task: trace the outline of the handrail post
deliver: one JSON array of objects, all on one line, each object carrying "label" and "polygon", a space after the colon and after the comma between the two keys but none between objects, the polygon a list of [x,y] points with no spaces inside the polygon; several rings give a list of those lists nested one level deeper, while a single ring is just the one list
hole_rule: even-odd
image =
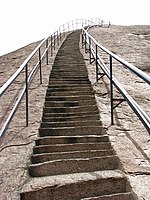
[{"label": "handrail post", "polygon": [[91,38],[89,38],[89,55],[90,65],[91,63]]},{"label": "handrail post", "polygon": [[58,42],[57,43],[59,47],[59,30],[57,30],[57,34]]},{"label": "handrail post", "polygon": [[40,82],[42,85],[42,75],[41,62],[41,51],[39,47],[39,62],[40,74]]},{"label": "handrail post", "polygon": [[25,80],[26,84],[26,90],[25,88],[26,96],[26,128],[28,125],[28,116],[29,116],[28,112],[29,114],[28,109],[28,64],[26,64],[25,69],[25,76],[26,82]]},{"label": "handrail post", "polygon": [[65,25],[63,23],[63,31],[65,37]]},{"label": "handrail post", "polygon": [[61,35],[61,29],[59,27],[59,37],[60,35],[59,39],[60,37],[60,41],[61,43],[61,38],[62,40]]},{"label": "handrail post", "polygon": [[46,63],[48,66],[48,38],[46,41],[46,50],[47,48],[46,57]]},{"label": "handrail post", "polygon": [[57,46],[59,46],[59,40],[58,29],[57,32]]},{"label": "handrail post", "polygon": [[98,47],[96,43],[96,82],[98,82]]},{"label": "handrail post", "polygon": [[54,51],[55,49],[55,42],[56,44],[55,39],[55,32],[54,35]]},{"label": "handrail post", "polygon": [[51,36],[51,57],[53,54],[53,48],[52,45],[53,47],[52,41],[53,43],[52,38],[52,34]]},{"label": "handrail post", "polygon": [[112,57],[110,54],[110,93],[111,107],[111,125],[114,125],[114,121],[113,112],[113,82],[112,77],[113,73],[112,68]]},{"label": "handrail post", "polygon": [[85,32],[85,44],[84,42],[85,48],[85,53],[87,53],[87,49],[86,46],[87,40],[86,42],[87,39],[86,34]]},{"label": "handrail post", "polygon": [[82,29],[81,34],[82,39],[81,37],[82,41],[82,49],[84,45],[84,31]]}]

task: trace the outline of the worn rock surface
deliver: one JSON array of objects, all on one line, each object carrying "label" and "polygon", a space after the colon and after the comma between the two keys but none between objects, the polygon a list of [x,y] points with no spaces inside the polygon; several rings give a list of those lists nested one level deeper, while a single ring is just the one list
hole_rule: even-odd
[{"label": "worn rock surface", "polygon": [[[150,181],[150,136],[137,117],[133,112],[126,102],[124,102],[118,107],[114,111],[114,117],[115,125],[111,127],[110,116],[110,88],[108,79],[104,76],[98,83],[96,83],[95,74],[95,62],[91,66],[88,61],[89,55],[85,53],[85,59],[89,73],[90,80],[91,80],[96,94],[96,98],[98,102],[98,105],[101,111],[101,117],[104,125],[108,130],[109,135],[115,149],[120,158],[124,164],[124,168],[126,172],[134,187],[135,191],[139,194],[139,198],[144,199],[150,199],[150,187],[149,189]],[[150,47],[150,26],[113,26],[108,29],[104,29],[96,27],[89,30],[89,33],[101,44],[127,61],[133,64],[150,75],[150,59],[149,55]],[[150,95],[150,86],[134,75],[128,70],[113,60],[113,74],[119,81],[130,95],[134,98],[147,114],[150,116],[150,103],[149,99]],[[100,51],[100,55],[109,69],[109,57],[105,54]],[[114,89],[114,97],[119,98],[121,97],[119,93]],[[82,51],[84,54],[84,49]]]}]

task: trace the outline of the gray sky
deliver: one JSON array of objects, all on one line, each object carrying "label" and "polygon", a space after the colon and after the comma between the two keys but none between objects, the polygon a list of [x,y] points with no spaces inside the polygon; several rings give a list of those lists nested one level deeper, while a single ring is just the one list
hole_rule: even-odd
[{"label": "gray sky", "polygon": [[88,19],[97,17],[107,22],[111,22],[112,24],[127,25],[150,25],[150,21],[149,0],[89,0],[1,0],[0,5],[0,28],[1,26],[0,34],[0,55],[7,53],[30,43],[41,39],[57,30],[59,26],[73,19],[82,18]]}]

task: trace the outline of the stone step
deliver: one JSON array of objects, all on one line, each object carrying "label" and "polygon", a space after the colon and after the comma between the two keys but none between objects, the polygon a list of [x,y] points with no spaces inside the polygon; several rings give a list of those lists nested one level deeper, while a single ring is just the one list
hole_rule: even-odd
[{"label": "stone step", "polygon": [[37,200],[48,200],[52,199],[57,200],[67,200],[65,199],[72,200],[86,198],[94,196],[96,196],[114,194],[121,193],[125,193],[127,188],[128,184],[127,180],[123,173],[118,170],[108,170],[106,171],[96,171],[91,173],[69,174],[65,175],[49,176],[45,178],[46,177],[33,178],[25,185],[23,187],[21,195],[21,200],[30,200],[28,199]]},{"label": "stone step", "polygon": [[82,83],[82,82],[85,83],[83,82],[88,83],[89,81],[88,77],[56,77],[50,76],[49,81],[56,81],[69,82],[73,83],[76,82],[77,84],[78,81]]},{"label": "stone step", "polygon": [[39,128],[39,136],[43,137],[46,136],[67,136],[88,135],[101,135],[105,134],[105,131],[103,127],[97,126],[86,126],[82,127],[67,127],[63,128],[65,127],[48,128]]},{"label": "stone step", "polygon": [[[68,48],[66,48],[63,54],[58,53],[56,59],[55,58],[55,63],[59,62],[60,60],[63,65],[63,61],[65,63],[71,63],[69,62],[73,63],[77,63],[81,64],[79,63],[83,64],[83,58],[78,52],[78,54],[72,54],[70,53],[71,49],[70,50],[68,45]],[[77,52],[77,49],[74,49],[74,52],[75,53],[76,50]]]},{"label": "stone step", "polygon": [[102,125],[101,121],[97,120],[87,120],[85,121],[73,121],[67,122],[69,121],[61,122],[41,122],[40,127],[42,128],[61,127],[76,127],[81,126],[79,127],[86,126],[100,126]]},{"label": "stone step", "polygon": [[55,60],[54,65],[63,66],[67,66],[71,68],[71,67],[74,68],[72,67],[77,66],[77,63],[80,67],[83,63],[84,64],[82,60],[80,59],[78,59],[78,61],[75,59],[79,57],[77,57],[74,59],[70,60],[70,56],[69,58],[66,54],[64,58],[64,59]]},{"label": "stone step", "polygon": [[[67,62],[79,63],[80,60],[82,62],[80,62],[82,65],[83,61],[83,57],[78,53],[77,55],[76,53],[77,50],[79,50],[79,48],[77,49],[78,48],[74,49],[73,47],[74,51],[72,52],[70,52],[71,50],[68,45],[64,52],[62,55],[59,51],[55,60],[55,64],[56,63],[61,60],[61,62],[63,63],[62,61]],[[69,43],[71,43],[73,42],[68,40]]]},{"label": "stone step", "polygon": [[64,84],[59,85],[61,84],[57,84],[53,83],[53,84],[48,85],[48,88],[92,88],[93,89],[91,85],[92,84],[86,83],[78,85],[80,84],[69,84],[69,85],[64,83]]},{"label": "stone step", "polygon": [[105,170],[113,170],[117,169],[119,165],[119,161],[117,156],[113,155],[110,156],[100,157],[85,158],[73,159],[64,159],[52,161],[44,162],[45,163],[32,164],[28,166],[29,173],[31,177],[51,176],[53,175],[68,174],[76,173],[91,172]]},{"label": "stone step", "polygon": [[58,65],[58,64],[54,62],[53,67],[54,72],[56,70],[61,70],[59,71],[63,70],[61,71],[65,70],[69,71],[68,70],[72,72],[73,71],[79,71],[77,72],[82,71],[86,71],[87,74],[87,70],[84,63],[80,64],[82,63],[78,64],[73,64],[74,67],[71,66],[73,65],[63,64],[63,63],[60,65]]},{"label": "stone step", "polygon": [[70,73],[79,72],[77,73],[82,72],[80,73],[85,72],[87,75],[87,70],[84,64],[82,65],[80,64],[76,65],[78,64],[73,64],[74,67],[72,67],[72,64],[68,65],[66,64],[65,66],[62,62],[62,65],[58,65],[57,63],[57,66],[54,62],[53,68],[53,72],[56,72],[54,71],[59,72],[66,72]]},{"label": "stone step", "polygon": [[66,96],[61,95],[63,96],[46,96],[45,99],[47,101],[80,101],[84,100],[84,101],[88,100],[92,100],[95,101],[95,96],[93,95],[85,95],[81,94],[83,95],[79,95],[73,96],[74,95],[70,96],[69,95],[69,94]]},{"label": "stone step", "polygon": [[85,75],[81,75],[83,74],[77,75],[74,74],[70,75],[72,74],[68,75],[62,73],[60,74],[61,73],[58,74],[54,73],[56,74],[52,73],[50,77],[50,80],[54,79],[58,79],[59,81],[59,79],[68,80],[88,80],[88,78],[87,74]]},{"label": "stone step", "polygon": [[[55,62],[59,61],[59,60],[67,62],[71,62],[70,61],[74,63],[81,63],[82,65],[83,61],[83,57],[78,53],[78,54],[76,53],[79,48],[74,49],[74,47],[72,47],[74,51],[70,52],[72,50],[68,47],[70,46],[66,46],[69,48],[66,48],[63,54],[58,53],[58,55],[56,59],[55,58]],[[73,42],[68,40],[69,43],[71,43]]]},{"label": "stone step", "polygon": [[45,101],[44,106],[47,107],[71,107],[76,106],[91,105],[95,105],[96,103],[96,101],[92,100],[84,100],[82,101]]},{"label": "stone step", "polygon": [[78,121],[93,120],[100,120],[100,118],[99,114],[92,114],[90,115],[76,116],[64,117],[66,116],[62,117],[59,117],[59,115],[55,117],[56,116],[51,117],[53,116],[49,117],[42,117],[42,121],[45,122],[67,122],[65,121],[69,122],[74,121]]},{"label": "stone step", "polygon": [[[58,54],[57,59],[54,60],[57,61],[57,60],[66,58],[66,55],[69,59],[69,60],[73,61],[72,60],[75,56],[75,54],[70,54],[68,57],[68,55],[69,51],[69,46],[66,46],[66,45],[62,47],[61,50],[65,50],[63,55],[62,53],[61,55],[60,51]],[[63,43],[68,42],[74,42],[70,40],[72,39],[68,38],[68,40]],[[67,53],[66,51],[67,51],[68,51]],[[66,53],[68,54],[66,54],[64,53]],[[68,48],[67,49],[67,47],[68,47]],[[70,50],[71,50],[71,49],[70,48]]]},{"label": "stone step", "polygon": [[66,91],[53,91],[47,90],[46,95],[47,96],[68,96],[69,93],[69,96],[73,96],[88,95],[94,95],[94,91],[87,91],[89,90],[85,91],[81,91],[83,90],[79,91],[72,91],[74,90],[69,91],[69,92],[65,90]]},{"label": "stone step", "polygon": [[56,78],[71,79],[82,79],[80,80],[84,79],[88,79],[88,77],[87,73],[83,72],[85,73],[81,72],[79,75],[79,72],[70,72],[72,71],[68,72],[70,71],[66,72],[59,71],[57,72],[55,71],[54,73],[53,69],[51,73],[50,80],[52,78]]},{"label": "stone step", "polygon": [[54,63],[53,71],[50,72],[59,73],[59,72],[62,73],[67,73],[74,74],[74,73],[78,74],[76,73],[80,74],[80,73],[84,75],[87,75],[87,71],[86,67],[82,65],[81,66],[80,62],[78,66],[77,63],[67,63],[69,64],[61,63],[63,64]]},{"label": "stone step", "polygon": [[80,200],[137,200],[137,199],[136,195],[132,192],[127,192],[125,193],[120,193],[108,195],[103,195],[95,197],[83,198]]},{"label": "stone step", "polygon": [[92,88],[87,86],[83,87],[76,86],[76,87],[69,86],[67,87],[56,87],[58,86],[54,87],[49,86],[47,90],[47,93],[54,92],[65,92],[69,91],[69,93],[72,92],[80,92],[78,91],[84,92],[89,91],[87,92],[92,92],[93,94],[93,89]]},{"label": "stone step", "polygon": [[97,115],[99,115],[99,111],[97,110],[93,111],[86,111],[82,112],[84,111],[80,112],[74,112],[62,113],[56,112],[58,113],[43,113],[43,117],[80,117],[88,115],[94,115],[92,116]]},{"label": "stone step", "polygon": [[49,85],[54,84],[60,85],[63,84],[69,84],[67,85],[75,84],[79,84],[77,85],[84,84],[91,84],[91,83],[88,79],[86,80],[74,79],[76,80],[68,80],[60,79],[56,78],[58,79],[52,78],[54,79],[50,79],[49,81]]},{"label": "stone step", "polygon": [[60,66],[56,67],[53,66],[53,71],[52,69],[51,74],[59,74],[74,75],[80,75],[87,76],[88,73],[86,68],[80,67],[78,67],[74,65],[74,67],[70,66],[67,65],[67,66],[58,67]]},{"label": "stone step", "polygon": [[[85,69],[85,64],[83,60],[83,56],[82,58],[80,57],[79,59],[79,54],[78,54],[75,59],[76,62],[69,63],[65,63],[61,62],[61,65],[59,60],[57,63],[57,56],[56,59],[54,62],[54,67],[57,68],[57,67],[61,69],[62,68],[70,68],[75,69],[73,68],[77,69],[75,68]],[[67,56],[65,52],[65,58],[66,60],[66,56]],[[64,60],[63,58],[62,62]],[[69,59],[68,60],[69,62]],[[72,67],[73,66],[75,67]]]},{"label": "stone step", "polygon": [[42,137],[38,137],[35,141],[36,145],[41,145],[58,144],[68,144],[81,143],[102,142],[109,142],[109,139],[107,135],[101,135],[103,136],[98,135],[94,135],[82,136],[78,135],[80,136],[52,136]]},{"label": "stone step", "polygon": [[[86,71],[87,71],[87,70],[84,63],[81,63],[77,64],[79,63],[66,64],[62,63],[61,65],[55,62],[54,62],[53,66],[53,70],[70,70],[71,72],[74,71],[80,70],[84,71],[82,70]],[[72,67],[73,66],[75,67]]]},{"label": "stone step", "polygon": [[53,66],[53,70],[70,70],[71,72],[74,71],[78,71],[79,70],[88,72],[87,71],[87,70],[84,63],[80,64],[82,63],[76,64],[78,63],[67,64],[63,64],[63,62],[60,66],[59,64],[54,62]]},{"label": "stone step", "polygon": [[52,77],[53,75],[56,76],[54,75],[58,76],[61,75],[70,77],[75,76],[81,77],[80,76],[82,77],[85,76],[87,77],[87,70],[82,70],[78,69],[70,71],[72,70],[68,69],[53,69],[51,73]]},{"label": "stone step", "polygon": [[71,63],[67,64],[61,63],[63,64],[54,63],[53,68],[53,72],[63,72],[74,73],[78,72],[79,74],[79,72],[84,73],[86,73],[87,76],[87,70],[85,66],[85,65],[78,63],[80,64],[75,63],[69,64]]},{"label": "stone step", "polygon": [[87,76],[88,72],[87,74],[87,68],[79,63],[79,65],[76,64],[78,63],[71,63],[73,64],[69,63],[67,64],[61,63],[63,64],[54,63],[53,70],[51,71],[51,75],[52,73],[57,74],[59,74],[60,71],[60,73],[73,74]]},{"label": "stone step", "polygon": [[115,153],[113,149],[107,149],[105,150],[92,150],[76,151],[67,152],[51,153],[46,153],[36,154],[32,154],[31,159],[31,161],[33,164],[38,163],[50,161],[55,160],[66,159],[83,158],[101,157],[112,155],[116,154]]},{"label": "stone step", "polygon": [[34,146],[33,149],[33,153],[36,154],[46,153],[61,152],[77,151],[90,150],[98,150],[111,149],[112,147],[110,143],[111,142],[92,142],[94,143],[90,142],[92,143],[80,143],[64,144],[58,144],[42,145]]},{"label": "stone step", "polygon": [[90,112],[98,111],[98,109],[97,105],[88,105],[86,106],[82,106],[66,107],[44,107],[43,110],[44,113],[76,113],[87,112],[91,111]]}]

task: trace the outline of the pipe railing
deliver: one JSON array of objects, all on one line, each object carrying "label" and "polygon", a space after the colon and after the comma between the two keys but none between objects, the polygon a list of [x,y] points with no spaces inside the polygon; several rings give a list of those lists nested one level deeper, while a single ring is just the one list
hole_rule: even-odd
[{"label": "pipe railing", "polygon": [[[125,100],[126,100],[129,105],[138,117],[145,127],[149,134],[150,132],[150,118],[145,112],[137,103],[127,92],[115,77],[114,78],[112,64],[112,59],[114,59],[131,71],[133,73],[143,80],[144,80],[144,82],[150,85],[150,76],[145,73],[131,64],[121,58],[107,49],[101,45],[83,28],[82,29],[82,47],[85,46],[85,52],[89,52],[90,58],[90,64],[94,60],[96,64],[96,80],[98,83],[99,68],[101,68],[104,74],[101,76],[105,75],[109,78],[110,82],[110,89],[111,109],[111,124],[113,125],[114,123],[113,110]],[[101,58],[98,51],[99,49],[106,53],[109,57],[109,69]],[[113,96],[113,84],[123,97],[125,99],[114,99]],[[119,102],[115,107],[114,105],[114,101],[116,100],[120,101]]]},{"label": "pipe railing", "polygon": [[68,31],[66,32],[72,31],[77,29],[81,29],[83,27],[88,27],[93,25],[97,25],[103,27],[107,26],[109,25],[102,20],[98,18],[92,18],[90,19],[78,19],[72,20],[60,26],[61,32],[63,32]]},{"label": "pipe railing", "polygon": [[[61,41],[62,35],[66,33],[67,32],[72,31],[76,29],[81,29],[81,27],[85,27],[91,25],[97,24],[97,25],[101,26],[105,25],[103,21],[97,18],[95,19],[88,20],[84,19],[79,19],[70,21],[66,23],[59,27],[60,28],[51,35],[42,40],[42,41],[33,51],[25,60],[14,74],[8,79],[6,83],[3,84],[0,88],[0,97],[1,97],[5,94],[8,89],[15,81],[21,74],[25,69],[25,80],[22,80],[22,84],[24,84],[23,88],[21,89],[20,94],[17,98],[17,99],[10,112],[3,124],[0,130],[0,137],[3,135],[8,126],[18,107],[25,94],[26,96],[26,126],[28,126],[28,117],[29,113],[28,108],[28,97],[29,99],[28,93],[28,89],[31,82],[38,70],[39,70],[40,74],[40,83],[42,83],[42,63],[45,57],[46,59],[46,64],[48,64],[49,56],[49,49],[51,53],[51,57],[53,54],[53,50],[55,50],[56,45],[59,45]],[[28,67],[30,60],[31,62],[36,55],[38,58],[31,71],[29,73],[29,67]],[[42,53],[42,49],[44,49],[43,51]]]},{"label": "pipe railing", "polygon": [[[14,105],[4,123],[0,130],[0,136],[2,136],[10,122],[18,107],[25,93],[26,95],[26,126],[28,126],[28,102],[28,88],[37,71],[39,70],[40,74],[40,83],[42,83],[42,62],[45,57],[46,59],[46,64],[48,64],[48,52],[50,47],[56,48],[55,47],[55,46],[61,39],[61,34],[57,32],[54,32],[52,35],[44,39],[33,51],[21,65],[18,69],[7,81],[7,82],[2,85],[0,89],[0,97],[2,97],[10,86],[14,83],[18,76],[19,77],[24,70],[25,72],[25,80],[22,80],[22,83],[24,83],[24,85],[20,92],[19,97],[18,95],[17,100]],[[28,69],[29,62],[36,56],[38,57],[37,61],[34,65],[32,69],[29,74],[29,67]],[[45,49],[43,53],[41,55],[41,49],[43,48]]]}]

